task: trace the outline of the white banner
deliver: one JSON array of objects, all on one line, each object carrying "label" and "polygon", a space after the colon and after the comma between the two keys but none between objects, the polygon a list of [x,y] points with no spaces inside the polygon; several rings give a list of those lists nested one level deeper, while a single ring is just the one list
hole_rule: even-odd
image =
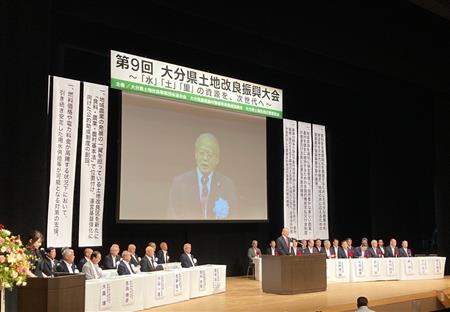
[{"label": "white banner", "polygon": [[102,231],[104,200],[105,177],[106,167],[107,136],[108,120],[108,86],[99,85],[85,82],[83,94],[83,121],[81,163],[80,196],[79,246],[102,246]]},{"label": "white banner", "polygon": [[284,227],[288,228],[292,237],[298,238],[298,222],[297,199],[297,122],[292,120],[283,119],[284,149]]},{"label": "white banner", "polygon": [[74,186],[77,149],[78,123],[80,88],[80,82],[73,80],[57,77],[53,77],[52,114],[51,164],[50,171],[49,199],[48,208],[47,231],[47,245],[54,247],[64,247],[72,245],[72,227]]},{"label": "white banner", "polygon": [[327,171],[326,148],[326,137],[325,126],[319,125],[313,125],[313,194],[314,230],[314,238],[325,239],[329,238],[328,229],[328,205],[327,182]]},{"label": "white banner", "polygon": [[314,232],[314,218],[312,202],[313,201],[312,188],[312,146],[311,123],[298,122],[298,217],[299,239],[313,239],[317,238]]},{"label": "white banner", "polygon": [[219,107],[242,112],[276,118],[282,118],[282,90],[275,88],[219,75],[152,59],[111,50],[111,87],[136,93],[142,93],[182,100],[204,105]]}]

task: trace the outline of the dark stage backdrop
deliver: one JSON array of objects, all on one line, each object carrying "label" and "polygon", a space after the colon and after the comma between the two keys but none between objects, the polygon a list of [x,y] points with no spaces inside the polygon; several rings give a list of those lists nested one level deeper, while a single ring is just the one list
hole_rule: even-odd
[{"label": "dark stage backdrop", "polygon": [[[419,253],[437,251],[440,255],[449,256],[448,213],[449,159],[450,132],[448,128],[448,98],[439,97],[438,92],[373,71],[365,70],[304,49],[292,49],[281,43],[269,42],[250,32],[243,37],[240,31],[218,23],[208,24],[217,38],[224,38],[225,43],[207,36],[197,36],[192,29],[204,29],[205,21],[168,10],[161,14],[152,14],[151,25],[171,25],[166,28],[150,26],[141,19],[123,16],[123,22],[117,23],[112,16],[94,18],[73,8],[66,9],[58,4],[41,3],[35,4],[4,6],[2,20],[9,31],[1,37],[4,56],[2,81],[0,94],[1,142],[0,165],[1,172],[0,221],[15,232],[25,234],[35,228],[46,231],[48,190],[50,125],[47,116],[47,74],[109,85],[109,50],[113,49],[281,88],[284,92],[284,109],[286,118],[327,125],[330,236],[342,239],[350,235],[356,243],[363,237],[408,239],[413,250]],[[119,243],[122,249],[132,242],[136,244],[141,255],[148,242],[167,240],[173,260],[178,258],[184,242],[193,243],[193,252],[201,263],[227,263],[229,275],[243,274],[247,262],[246,253],[252,239],[259,240],[261,249],[265,249],[269,240],[278,236],[282,225],[282,121],[271,119],[267,120],[268,223],[203,224],[116,224],[116,211],[120,97],[118,91],[111,89],[104,225],[104,246],[100,249],[105,255],[112,243]],[[75,211],[74,219],[73,246],[77,243],[78,217]],[[78,179],[74,207],[78,205]],[[436,98],[441,98],[440,105],[434,103]],[[189,28],[183,23],[189,19]],[[439,237],[438,245],[432,240]]]}]

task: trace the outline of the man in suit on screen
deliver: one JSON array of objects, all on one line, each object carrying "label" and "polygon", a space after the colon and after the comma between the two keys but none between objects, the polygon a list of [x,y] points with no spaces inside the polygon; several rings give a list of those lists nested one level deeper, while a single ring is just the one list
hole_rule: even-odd
[{"label": "man in suit on screen", "polygon": [[220,160],[220,148],[218,140],[213,134],[207,133],[203,133],[197,139],[195,143],[195,152],[196,168],[174,178],[169,195],[169,217],[173,219],[181,219],[190,220],[205,219],[209,220],[220,219],[231,219],[236,216],[237,204],[237,198],[234,183],[230,178],[216,171],[218,165]]},{"label": "man in suit on screen", "polygon": [[291,253],[291,248],[292,240],[289,236],[289,231],[287,228],[283,228],[281,234],[281,236],[277,238],[276,244],[278,253],[280,255],[290,255]]}]

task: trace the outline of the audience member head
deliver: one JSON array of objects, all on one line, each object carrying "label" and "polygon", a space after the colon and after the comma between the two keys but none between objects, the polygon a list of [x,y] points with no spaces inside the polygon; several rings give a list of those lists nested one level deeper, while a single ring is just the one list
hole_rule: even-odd
[{"label": "audience member head", "polygon": [[367,306],[368,304],[368,299],[365,297],[361,297],[363,296],[357,298],[357,308],[359,308],[363,306]]}]

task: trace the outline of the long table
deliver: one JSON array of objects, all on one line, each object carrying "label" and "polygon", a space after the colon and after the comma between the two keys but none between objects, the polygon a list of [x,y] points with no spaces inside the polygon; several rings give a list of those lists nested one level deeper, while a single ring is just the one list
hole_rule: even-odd
[{"label": "long table", "polygon": [[86,311],[136,311],[187,300],[198,297],[210,295],[226,291],[226,265],[202,265],[191,268],[177,268],[160,271],[121,276],[117,276],[112,272],[104,272],[104,275],[109,277],[95,280],[86,280],[86,292],[85,303]]},{"label": "long table", "polygon": [[[410,257],[406,258],[379,258],[357,259],[327,259],[327,283],[340,282],[356,282],[386,280],[410,280],[433,279],[443,278],[446,258],[444,257]],[[255,270],[255,279],[261,281],[262,279],[262,258],[254,258]]]}]

